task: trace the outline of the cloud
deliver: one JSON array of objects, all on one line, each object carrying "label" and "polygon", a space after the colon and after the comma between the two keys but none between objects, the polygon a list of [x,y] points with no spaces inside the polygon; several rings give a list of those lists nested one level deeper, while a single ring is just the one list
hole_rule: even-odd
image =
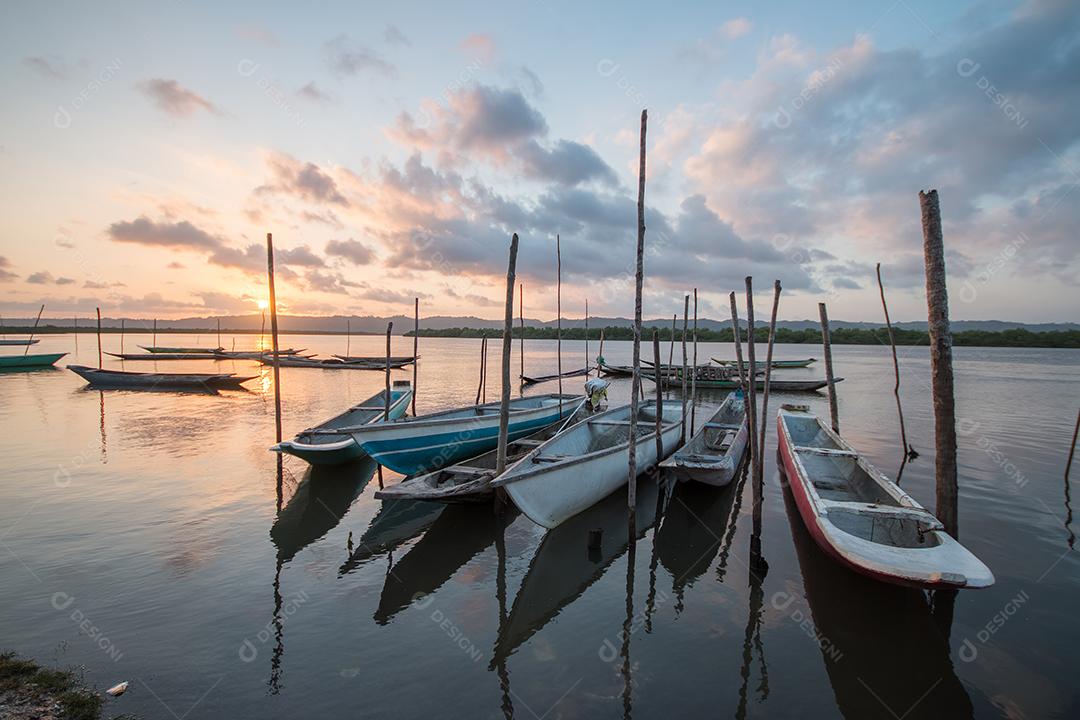
[{"label": "cloud", "polygon": [[49,271],[40,271],[31,274],[26,279],[27,284],[50,284],[54,283],[55,279]]},{"label": "cloud", "polygon": [[328,65],[334,73],[340,77],[356,75],[369,72],[387,77],[393,76],[396,72],[395,67],[374,50],[365,46],[351,45],[349,39],[344,35],[340,35],[324,44],[324,51]]},{"label": "cloud", "polygon": [[88,280],[84,282],[83,287],[85,289],[106,289],[109,287],[108,283],[101,282]]},{"label": "cloud", "polygon": [[523,65],[518,69],[517,74],[520,78],[528,93],[534,98],[539,98],[544,95],[545,87],[538,75],[525,65]]},{"label": "cloud", "polygon": [[22,63],[44,77],[55,80],[66,80],[70,75],[70,67],[63,59],[56,56],[30,56],[23,58]]},{"label": "cloud", "polygon": [[558,140],[551,149],[545,149],[534,141],[526,142],[516,154],[523,164],[523,171],[527,176],[571,186],[594,180],[606,185],[613,186],[617,185],[618,181],[614,170],[589,146],[566,140]]},{"label": "cloud", "polygon": [[748,34],[753,29],[753,23],[748,19],[744,17],[738,17],[727,21],[722,24],[719,29],[719,34],[728,39],[733,40]]},{"label": "cloud", "polygon": [[180,85],[175,79],[155,78],[139,83],[138,89],[155,103],[159,109],[174,118],[186,118],[201,110],[214,114],[220,114],[218,108],[211,102],[195,92]]},{"label": "cloud", "polygon": [[487,64],[494,60],[497,53],[497,46],[496,42],[492,36],[484,33],[475,33],[467,36],[460,44],[460,49],[470,57],[474,57]]},{"label": "cloud", "polygon": [[299,88],[295,93],[300,97],[306,100],[322,104],[327,104],[333,102],[334,97],[324,91],[317,86],[313,80]]},{"label": "cloud", "polygon": [[411,41],[399,28],[394,25],[387,25],[384,31],[383,36],[384,41],[389,45],[393,46],[406,47],[411,46]]},{"label": "cloud", "polygon": [[59,277],[54,281],[58,285],[66,285],[73,284],[76,282],[73,278],[65,277]]},{"label": "cloud", "polygon": [[333,178],[313,163],[300,161],[284,153],[271,153],[267,158],[267,164],[271,174],[271,181],[256,189],[256,193],[281,193],[291,195],[316,204],[330,204],[348,207],[348,202],[342,194]]},{"label": "cloud", "polygon": [[224,247],[224,240],[219,236],[210,234],[187,221],[169,222],[156,222],[144,216],[140,216],[136,220],[115,222],[107,228],[106,233],[113,241],[171,248],[176,249],[216,250]]},{"label": "cloud", "polygon": [[187,266],[179,262],[174,261],[169,263],[166,267],[169,269],[183,269]]},{"label": "cloud", "polygon": [[371,287],[358,293],[358,297],[383,303],[399,305],[406,304],[413,305],[414,299],[418,297],[422,299],[431,297],[429,294],[412,291],[396,291],[386,288],[376,288]]},{"label": "cloud", "polygon": [[254,299],[246,297],[237,297],[224,293],[213,291],[204,291],[193,293],[200,298],[204,306],[211,310],[228,313],[245,313],[252,312],[258,309],[257,303]]},{"label": "cloud", "polygon": [[327,255],[335,256],[343,258],[356,265],[367,265],[371,263],[375,256],[373,251],[367,246],[359,241],[352,239],[346,240],[332,240],[327,243],[326,250]]},{"label": "cloud", "polygon": [[0,282],[9,282],[18,278],[18,275],[9,269],[14,266],[6,256],[0,256]]},{"label": "cloud", "polygon": [[282,264],[303,267],[321,267],[325,265],[324,260],[313,252],[307,245],[302,245],[292,249],[283,249],[279,248],[275,250],[275,264],[277,264],[279,257]]}]

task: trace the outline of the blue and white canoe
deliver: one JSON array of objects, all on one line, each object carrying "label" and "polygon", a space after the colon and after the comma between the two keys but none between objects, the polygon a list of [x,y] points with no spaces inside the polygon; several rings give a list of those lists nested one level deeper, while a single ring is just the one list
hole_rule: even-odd
[{"label": "blue and white canoe", "polygon": [[[394,471],[406,475],[433,471],[465,459],[474,457],[496,447],[498,440],[500,402],[491,402],[351,429],[352,438],[373,459]],[[512,441],[526,436],[562,419],[570,417],[585,403],[585,397],[577,395],[544,394],[511,400],[509,411],[508,439]]]},{"label": "blue and white canoe", "polygon": [[[302,431],[292,440],[282,442],[270,448],[273,451],[294,455],[314,465],[328,466],[339,465],[364,456],[365,452],[346,430],[384,422],[385,411],[385,391],[380,391],[363,402],[316,426]],[[390,404],[389,417],[391,421],[401,418],[406,412],[411,401],[413,390],[409,381],[395,381],[390,393]]]}]

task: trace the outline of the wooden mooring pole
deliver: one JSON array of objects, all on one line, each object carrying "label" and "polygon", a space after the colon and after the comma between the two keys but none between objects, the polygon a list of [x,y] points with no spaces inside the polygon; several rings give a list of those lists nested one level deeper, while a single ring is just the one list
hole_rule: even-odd
[{"label": "wooden mooring pole", "polygon": [[561,338],[561,242],[559,234],[557,234],[556,250],[557,270],[557,363],[559,403],[560,418],[561,418],[563,401],[562,396],[563,392],[562,373]]},{"label": "wooden mooring pole", "polygon": [[585,316],[584,320],[585,342],[585,353],[586,363],[585,367],[586,373],[586,377],[588,380],[590,367],[589,350],[589,332],[588,321],[589,317],[588,300],[586,297],[585,302]]},{"label": "wooden mooring pole", "polygon": [[747,341],[747,378],[746,385],[749,397],[748,427],[751,429],[749,441],[754,472],[754,515],[756,528],[760,512],[756,479],[762,459],[758,442],[758,434],[753,430],[757,428],[756,375],[753,294],[752,277],[747,275],[745,279],[746,295],[747,327],[748,336]]},{"label": "wooden mooring pole", "polygon": [[384,416],[383,421],[388,423],[391,404],[391,337],[393,322],[388,323],[386,334],[386,353],[384,379]]},{"label": "wooden mooring pole", "polygon": [[124,354],[125,325],[125,319],[121,318],[120,337],[120,353]]},{"label": "wooden mooring pole", "polygon": [[881,273],[881,263],[876,263],[876,270],[877,280],[885,318],[890,345],[895,376],[894,393],[898,413],[903,455],[905,459],[917,456],[913,448],[909,445],[906,435],[905,425],[900,396],[900,377],[895,337],[886,301]]},{"label": "wooden mooring pole", "polygon": [[636,271],[635,276],[635,314],[634,319],[632,365],[633,370],[629,425],[628,470],[628,501],[629,535],[631,539],[635,538],[636,484],[637,472],[636,443],[639,406],[639,396],[642,380],[640,373],[640,347],[642,316],[643,262],[645,230],[644,212],[646,172],[646,151],[647,109],[641,112],[637,217]]},{"label": "wooden mooring pole", "polygon": [[29,348],[32,344],[33,338],[41,318],[45,306],[43,303],[40,308],[29,336],[28,342],[24,348],[24,357],[27,356]]},{"label": "wooden mooring pole", "polygon": [[412,388],[411,411],[414,417],[416,415],[416,400],[418,380],[418,349],[419,327],[419,314],[418,305],[419,299],[417,296],[414,300],[414,328],[413,351],[413,371]]},{"label": "wooden mooring pole", "polygon": [[101,318],[100,307],[96,307],[97,323],[97,341],[99,364],[99,369],[102,369],[103,363],[101,332]]},{"label": "wooden mooring pole", "polygon": [[1065,477],[1066,485],[1068,482],[1078,437],[1080,434],[1080,412],[1078,412],[1077,420],[1071,445],[1065,470]]},{"label": "wooden mooring pole", "polygon": [[672,329],[670,337],[668,366],[671,367],[673,362],[677,323],[677,313],[673,315]]},{"label": "wooden mooring pole", "polygon": [[513,298],[516,270],[516,262],[519,240],[516,233],[512,235],[507,275],[504,327],[503,332],[501,373],[502,377],[497,456],[496,475],[501,474],[506,468],[510,398],[510,365],[512,341],[513,311]]},{"label": "wooden mooring pole", "polygon": [[831,351],[831,336],[826,305],[825,303],[819,303],[819,315],[822,333],[823,351],[829,403],[831,427],[835,432],[839,433],[839,425],[838,408]]},{"label": "wooden mooring pole", "polygon": [[525,348],[524,344],[525,336],[525,331],[523,311],[523,283],[519,285],[519,308],[520,330],[519,346],[520,362],[520,376],[523,381],[525,366]]},{"label": "wooden mooring pole", "polygon": [[480,404],[486,377],[487,337],[481,337],[481,344],[480,374],[477,393],[475,402],[476,406]]},{"label": "wooden mooring pole", "polygon": [[349,357],[351,353],[351,319],[347,317],[347,338],[346,357]]},{"label": "wooden mooring pole", "polygon": [[[282,431],[279,354],[278,337],[278,326],[276,300],[273,245],[271,233],[267,233],[266,239],[267,245],[267,255],[269,306],[271,317],[273,383],[274,387],[276,443],[282,442]],[[281,462],[281,453],[278,453],[279,463]]]},{"label": "wooden mooring pole", "polygon": [[655,423],[657,466],[661,460],[663,455],[662,427],[663,407],[663,386],[662,382],[663,372],[660,360],[660,350],[658,329],[654,328],[652,334],[652,338],[654,362],[654,380],[656,388],[656,419]]},{"label": "wooden mooring pole", "polygon": [[954,384],[952,365],[952,337],[950,325],[942,228],[938,195],[936,190],[919,193],[924,239],[925,274],[931,359],[932,389],[935,424],[936,515],[953,538],[958,536],[957,444],[955,423]]},{"label": "wooden mooring pole", "polygon": [[217,339],[217,343],[216,347],[221,348],[223,347],[221,343],[221,325],[220,318],[216,318]]},{"label": "wooden mooring pole", "polygon": [[770,320],[765,373],[763,385],[763,395],[761,412],[760,433],[758,444],[763,457],[768,426],[770,422],[768,415],[768,408],[775,336],[775,329],[779,302],[782,288],[780,280],[774,280],[774,297]]},{"label": "wooden mooring pole", "polygon": [[741,335],[738,320],[736,295],[733,290],[729,295],[731,320],[733,329],[733,337],[735,345],[736,363],[736,371],[738,375],[740,388],[744,396],[744,411],[749,418],[749,394],[744,369],[741,345]]},{"label": "wooden mooring pole", "polygon": [[681,422],[680,445],[685,444],[686,438],[686,424],[688,403],[687,390],[687,342],[689,299],[689,295],[684,295],[684,318],[683,329],[681,339],[682,352],[681,381]]},{"label": "wooden mooring pole", "polygon": [[697,383],[698,347],[698,290],[694,287],[693,294],[694,298],[692,338],[693,342],[693,348],[692,361],[693,371],[691,377],[691,392],[690,411],[691,417],[690,432],[690,436],[694,436],[696,425]]},{"label": "wooden mooring pole", "polygon": [[153,329],[152,346],[156,346],[157,319],[155,318],[153,321]]}]

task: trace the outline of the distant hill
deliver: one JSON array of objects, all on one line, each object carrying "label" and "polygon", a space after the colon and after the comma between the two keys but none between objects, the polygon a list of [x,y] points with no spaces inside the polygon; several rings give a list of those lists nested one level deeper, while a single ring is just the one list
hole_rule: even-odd
[{"label": "distant hill", "polygon": [[[279,330],[284,333],[345,334],[347,326],[355,334],[384,334],[388,322],[393,322],[393,334],[400,335],[412,330],[414,321],[412,317],[401,315],[387,317],[371,316],[303,316],[279,315]],[[222,332],[259,332],[263,321],[260,314],[212,317],[195,317],[172,320],[157,320],[159,331],[214,331],[219,320]],[[993,320],[954,320],[951,325],[954,332],[974,331],[997,332],[1020,329],[1038,333],[1080,330],[1079,323],[1028,323]],[[437,316],[421,317],[421,327],[430,330],[457,328],[491,329],[502,327],[502,321],[469,316]],[[102,328],[118,329],[123,321],[124,326],[132,331],[149,330],[153,325],[152,319],[102,318]],[[589,327],[632,327],[632,320],[627,317],[589,317]],[[833,329],[871,330],[884,327],[883,323],[830,320]],[[818,320],[777,321],[778,328],[793,330],[818,329]],[[730,320],[698,319],[698,328],[706,330],[720,331],[730,328]],[[33,318],[5,318],[3,325],[11,330],[33,326]],[[49,319],[42,321],[42,330],[51,327],[53,331],[73,327],[70,320]],[[928,327],[926,321],[895,322],[896,329],[923,331]],[[525,325],[536,328],[554,328],[557,321],[543,321],[533,318],[525,318]],[[644,327],[671,328],[671,319],[644,319]],[[585,327],[583,318],[563,318],[562,327],[569,329]],[[93,321],[88,317],[79,320],[80,329],[92,327]],[[269,317],[265,323],[269,330]]]}]

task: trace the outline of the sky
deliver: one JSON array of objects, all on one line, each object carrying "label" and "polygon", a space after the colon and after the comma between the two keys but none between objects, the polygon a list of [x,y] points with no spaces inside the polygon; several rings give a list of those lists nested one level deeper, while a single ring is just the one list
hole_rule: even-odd
[{"label": "sky", "polygon": [[952,318],[1074,322],[1080,302],[1080,3],[1070,0],[963,2],[584,3],[516,0],[455,6],[432,2],[366,3],[59,2],[7,4],[0,14],[0,314],[26,316],[45,303],[47,318],[93,313],[162,318],[254,312],[266,298],[265,234],[274,233],[279,307],[286,314],[408,314],[419,296],[422,315],[501,317],[510,235],[519,233],[518,275],[529,317],[555,317],[556,234],[561,248],[563,315],[632,315],[640,112],[648,108],[644,314],[662,318],[682,309],[683,295],[698,287],[701,316],[727,318],[729,293],[754,276],[757,313],[767,314],[774,279],[783,283],[780,319],[814,318],[823,300],[833,319],[882,321],[874,266],[880,262],[893,320],[926,319],[919,190],[940,191]]}]

